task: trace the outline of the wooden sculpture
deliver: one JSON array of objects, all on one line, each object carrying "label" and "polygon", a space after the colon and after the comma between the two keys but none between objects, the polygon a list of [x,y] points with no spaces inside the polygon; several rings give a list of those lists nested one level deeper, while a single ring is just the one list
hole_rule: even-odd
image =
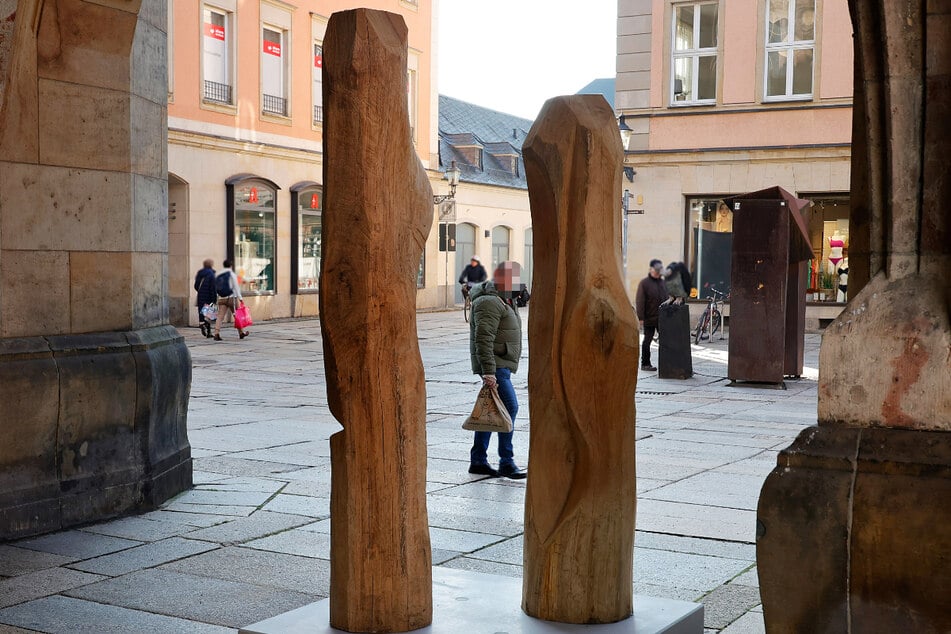
[{"label": "wooden sculpture", "polygon": [[432,191],[411,140],[406,97],[407,29],[400,15],[361,9],[332,14],[324,43],[324,182],[326,201],[323,222],[320,308],[329,408],[344,429],[332,436],[330,623],[335,628],[357,632],[401,632],[427,626],[432,620],[431,556],[425,493],[426,459],[426,390],[416,331],[416,274],[433,215]]},{"label": "wooden sculpture", "polygon": [[531,432],[525,523],[523,610],[533,617],[568,623],[607,623],[625,619],[633,613],[632,563],[635,522],[635,393],[638,358],[638,324],[622,282],[620,248],[620,183],[622,151],[613,113],[602,96],[584,95],[549,99],[532,128],[523,149],[536,244],[532,318],[529,325],[530,357]]}]

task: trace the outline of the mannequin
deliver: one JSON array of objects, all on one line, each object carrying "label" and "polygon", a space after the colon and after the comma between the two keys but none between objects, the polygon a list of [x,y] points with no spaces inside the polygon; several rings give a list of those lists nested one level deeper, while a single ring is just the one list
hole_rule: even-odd
[{"label": "mannequin", "polygon": [[843,258],[843,250],[845,246],[845,238],[837,231],[829,238],[830,253],[828,258],[832,266],[829,268],[835,273],[835,268]]},{"label": "mannequin", "polygon": [[836,271],[838,275],[838,282],[837,301],[843,303],[847,301],[848,272],[849,272],[848,253],[847,247],[843,247],[843,258],[839,264]]},{"label": "mannequin", "polygon": [[715,226],[715,232],[732,232],[732,224],[733,222],[732,213],[724,202],[720,201],[718,205]]}]

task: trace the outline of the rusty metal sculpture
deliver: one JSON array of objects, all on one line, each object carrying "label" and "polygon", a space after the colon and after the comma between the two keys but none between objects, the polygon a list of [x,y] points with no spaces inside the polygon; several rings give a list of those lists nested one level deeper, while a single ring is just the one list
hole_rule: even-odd
[{"label": "rusty metal sculpture", "polygon": [[623,284],[621,275],[619,199],[622,152],[612,111],[602,96],[583,95],[548,100],[523,146],[536,244],[532,318],[529,325],[530,355],[531,435],[525,521],[523,609],[529,615],[548,620],[572,623],[609,623],[632,615],[632,561],[636,499],[634,446],[638,324]]},{"label": "rusty metal sculpture", "polygon": [[329,407],[344,429],[331,437],[331,561],[330,622],[334,628],[362,632],[398,632],[422,628],[432,621],[431,555],[425,493],[426,459],[425,419],[426,409],[425,381],[416,334],[416,272],[432,220],[432,192],[411,140],[406,99],[407,29],[400,15],[359,9],[334,14],[328,24],[324,53],[324,180],[326,207],[324,214],[320,304]]}]

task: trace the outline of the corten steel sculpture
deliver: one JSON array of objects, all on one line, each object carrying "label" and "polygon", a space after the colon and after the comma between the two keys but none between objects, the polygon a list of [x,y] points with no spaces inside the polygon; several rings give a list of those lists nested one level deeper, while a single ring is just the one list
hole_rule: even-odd
[{"label": "corten steel sculpture", "polygon": [[416,276],[422,251],[432,223],[432,191],[411,140],[406,97],[407,29],[400,15],[361,9],[332,14],[327,28],[324,52],[324,181],[326,204],[323,220],[320,307],[329,407],[344,429],[332,436],[330,622],[334,628],[358,632],[393,632],[413,630],[430,624],[432,617],[431,556],[425,494],[426,456],[425,422],[426,398],[424,375],[416,332]]},{"label": "corten steel sculpture", "polygon": [[622,151],[612,110],[602,96],[584,95],[551,99],[545,104],[523,147],[536,245],[532,319],[529,326],[530,354],[529,390],[532,397],[530,455],[531,475],[527,484],[524,557],[523,610],[533,617],[568,623],[609,623],[632,615],[632,562],[636,503],[634,446],[638,327],[636,317],[624,288],[621,271],[619,202]]},{"label": "corten steel sculpture", "polygon": [[807,429],[779,458],[779,466],[766,480],[759,503],[758,566],[767,632],[950,632],[951,626],[951,377],[951,216],[947,209],[951,187],[946,155],[951,140],[951,6],[948,2],[853,0],[849,3],[856,35],[851,237],[850,254],[854,281],[864,286],[824,335],[820,353],[819,426]]}]

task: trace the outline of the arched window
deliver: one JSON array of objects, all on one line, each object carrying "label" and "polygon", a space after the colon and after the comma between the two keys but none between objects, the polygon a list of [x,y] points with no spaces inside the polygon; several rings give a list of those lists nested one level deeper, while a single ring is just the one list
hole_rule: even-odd
[{"label": "arched window", "polygon": [[530,291],[532,286],[533,266],[533,228],[527,228],[524,233],[524,261],[522,264],[522,281]]},{"label": "arched window", "polygon": [[323,197],[322,188],[314,181],[306,181],[291,186],[292,223],[291,238],[295,251],[291,264],[292,292],[299,293],[316,292],[318,288],[320,269],[321,241],[321,228]]},{"label": "arched window", "polygon": [[276,203],[278,186],[271,181],[249,174],[241,174],[226,180],[228,210],[229,240],[228,254],[234,265],[234,270],[240,282],[242,294],[272,294],[276,292],[276,263],[277,259],[276,238]]},{"label": "arched window", "polygon": [[501,226],[497,226],[492,231],[492,256],[491,269],[488,270],[489,274],[501,263],[509,259],[510,233],[509,227]]},{"label": "arched window", "polygon": [[[460,223],[456,225],[456,250],[455,273],[457,280],[466,266],[468,265],[473,255],[478,255],[475,251],[476,227],[469,223]],[[463,300],[460,285],[455,284],[456,289],[455,294],[455,302],[460,304]]]}]

